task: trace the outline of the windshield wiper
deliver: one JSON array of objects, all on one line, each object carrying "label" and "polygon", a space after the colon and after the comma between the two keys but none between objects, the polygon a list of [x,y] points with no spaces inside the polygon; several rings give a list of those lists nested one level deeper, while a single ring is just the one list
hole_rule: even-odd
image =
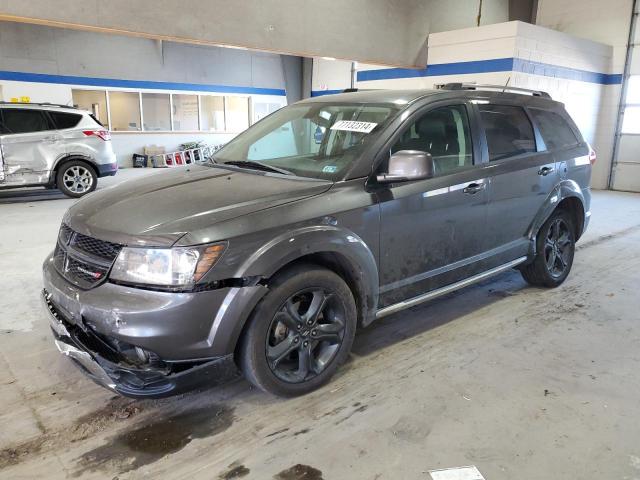
[{"label": "windshield wiper", "polygon": [[222,165],[228,165],[237,166],[242,168],[246,168],[283,174],[288,175],[294,175],[293,172],[277,167],[265,164],[256,161],[246,160],[244,161],[228,161],[223,163]]}]

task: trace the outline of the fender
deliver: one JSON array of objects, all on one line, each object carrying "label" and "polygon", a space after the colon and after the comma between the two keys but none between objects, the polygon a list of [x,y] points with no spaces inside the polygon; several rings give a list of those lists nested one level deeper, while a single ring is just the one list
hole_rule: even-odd
[{"label": "fender", "polygon": [[356,289],[360,294],[360,304],[363,308],[361,322],[362,327],[370,324],[375,317],[378,302],[379,288],[379,281],[377,265],[374,255],[364,241],[352,231],[332,225],[314,225],[300,228],[277,236],[258,249],[239,266],[234,276],[238,278],[259,276],[269,278],[286,265],[304,256],[316,253],[329,253],[336,254],[341,261],[341,266],[347,269],[350,276],[357,284]]},{"label": "fender", "polygon": [[[553,188],[538,211],[527,233],[528,237],[531,241],[533,252],[535,254],[535,239],[539,230],[545,222],[551,215],[561,201],[573,197],[578,199],[582,205],[584,211],[585,209],[585,199],[584,194],[580,186],[574,180],[568,179],[564,179]],[[582,219],[583,223],[580,227],[582,232],[584,226],[584,219]]]}]

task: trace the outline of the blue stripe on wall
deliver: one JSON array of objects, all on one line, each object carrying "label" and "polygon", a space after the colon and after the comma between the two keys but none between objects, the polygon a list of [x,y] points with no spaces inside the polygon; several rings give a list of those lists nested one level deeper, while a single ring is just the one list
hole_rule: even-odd
[{"label": "blue stripe on wall", "polygon": [[550,77],[581,81],[590,83],[594,83],[606,85],[622,84],[622,74],[607,74],[559,66],[537,62],[516,58],[514,58],[514,71]]},{"label": "blue stripe on wall", "polygon": [[513,58],[501,58],[497,59],[464,62],[460,62],[441,64],[433,64],[424,69],[388,68],[390,69],[368,70],[357,72],[357,81],[366,81],[387,79],[410,78],[464,74],[482,73],[508,71],[512,70],[513,66]]},{"label": "blue stripe on wall", "polygon": [[552,65],[538,62],[534,62],[518,58],[501,58],[496,59],[428,65],[426,69],[416,69],[394,68],[361,71],[357,73],[357,81],[368,81],[405,78],[412,78],[436,76],[514,71],[557,78],[575,80],[606,85],[618,84],[622,83],[622,74],[608,74]]},{"label": "blue stripe on wall", "polygon": [[285,96],[286,92],[282,89],[201,84],[148,81],[115,79],[105,78],[58,75],[5,71],[0,71],[0,80],[5,80],[29,82],[64,84],[103,87],[113,87],[139,89],[181,90],[205,92],[247,94],[272,95]]}]

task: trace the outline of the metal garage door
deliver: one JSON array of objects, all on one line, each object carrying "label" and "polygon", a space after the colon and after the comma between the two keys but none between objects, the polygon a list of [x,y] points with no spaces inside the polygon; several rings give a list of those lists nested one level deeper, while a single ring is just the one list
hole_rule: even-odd
[{"label": "metal garage door", "polygon": [[625,98],[621,113],[622,117],[617,137],[618,141],[610,185],[613,189],[620,190],[640,192],[640,25],[639,21],[640,1],[635,1],[631,28],[630,43],[627,62],[625,70],[625,82],[622,92]]}]

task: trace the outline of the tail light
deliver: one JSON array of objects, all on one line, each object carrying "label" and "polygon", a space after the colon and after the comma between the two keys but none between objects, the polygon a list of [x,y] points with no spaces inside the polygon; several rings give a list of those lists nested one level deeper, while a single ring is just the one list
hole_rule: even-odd
[{"label": "tail light", "polygon": [[109,131],[107,130],[87,130],[82,133],[86,136],[95,136],[100,138],[101,140],[106,141],[111,140],[111,136]]},{"label": "tail light", "polygon": [[591,165],[594,165],[596,161],[597,157],[595,150],[590,146],[589,147],[589,160]]}]

